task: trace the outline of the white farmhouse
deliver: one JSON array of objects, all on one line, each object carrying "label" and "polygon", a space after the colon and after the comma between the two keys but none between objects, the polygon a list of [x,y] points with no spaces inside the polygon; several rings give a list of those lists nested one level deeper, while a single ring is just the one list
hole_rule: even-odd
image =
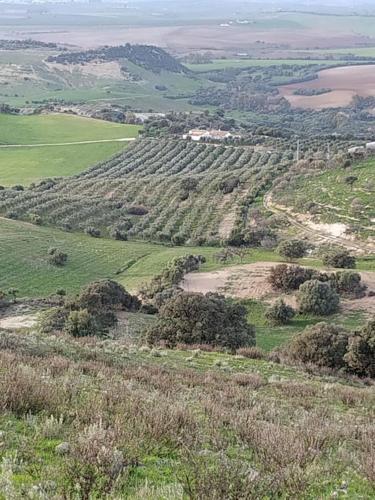
[{"label": "white farmhouse", "polygon": [[227,131],[217,130],[212,129],[210,130],[192,129],[194,130],[190,130],[188,134],[183,135],[184,140],[189,138],[194,141],[199,141],[202,139],[208,139],[220,141],[232,137],[239,137],[234,135]]}]

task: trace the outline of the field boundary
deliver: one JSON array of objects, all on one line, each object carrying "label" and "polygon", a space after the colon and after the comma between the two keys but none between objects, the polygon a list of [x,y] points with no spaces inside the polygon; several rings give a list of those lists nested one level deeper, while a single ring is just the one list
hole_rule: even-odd
[{"label": "field boundary", "polygon": [[47,143],[25,144],[18,144],[0,145],[0,148],[23,148],[40,147],[63,146],[79,145],[90,144],[102,143],[123,142],[131,142],[136,140],[138,138],[118,138],[116,139],[106,139],[98,140],[78,141],[74,142],[52,143]]}]

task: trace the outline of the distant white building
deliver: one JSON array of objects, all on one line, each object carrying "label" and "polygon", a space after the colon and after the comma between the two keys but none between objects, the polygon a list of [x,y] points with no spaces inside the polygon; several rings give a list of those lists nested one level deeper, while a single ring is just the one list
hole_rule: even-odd
[{"label": "distant white building", "polygon": [[220,141],[233,137],[240,137],[234,135],[227,131],[217,130],[212,129],[208,130],[194,129],[189,131],[189,133],[183,135],[183,139],[190,139],[194,141],[199,141],[203,139],[208,139]]},{"label": "distant white building", "polygon": [[375,142],[371,142],[366,144],[366,149],[371,151],[375,151]]}]

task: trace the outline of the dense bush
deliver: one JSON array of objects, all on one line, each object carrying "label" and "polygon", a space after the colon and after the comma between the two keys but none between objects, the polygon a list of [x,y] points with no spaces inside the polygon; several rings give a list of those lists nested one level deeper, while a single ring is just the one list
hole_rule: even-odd
[{"label": "dense bush", "polygon": [[350,255],[347,250],[339,250],[337,251],[328,253],[323,256],[323,265],[329,266],[337,268],[343,268],[354,269],[356,266],[356,260],[354,256]]},{"label": "dense bush", "polygon": [[339,306],[339,296],[329,283],[319,281],[319,280],[314,279],[306,282],[300,286],[297,298],[297,301],[299,305],[299,311],[302,313],[309,313],[322,316],[331,314],[337,311]]},{"label": "dense bush", "polygon": [[81,309],[79,310],[70,312],[65,322],[64,327],[64,331],[74,337],[79,337],[92,336],[98,334],[100,330],[100,326],[98,324],[94,315],[89,313],[87,309]]},{"label": "dense bush", "polygon": [[322,274],[315,270],[294,265],[293,267],[286,264],[281,264],[271,268],[268,280],[274,289],[286,292],[299,289],[300,286],[307,281],[313,279],[318,279],[321,281],[328,281],[328,276]]},{"label": "dense bush", "polygon": [[284,325],[289,323],[291,319],[295,316],[295,312],[293,308],[287,304],[280,298],[272,305],[268,309],[265,314],[266,318],[271,324],[276,325]]},{"label": "dense bush", "polygon": [[304,363],[311,363],[321,367],[340,368],[345,367],[344,356],[347,350],[349,338],[349,334],[342,328],[322,322],[308,328],[301,333],[295,336],[291,342],[287,347],[287,356],[294,360]]},{"label": "dense bush", "polygon": [[94,227],[90,226],[86,228],[85,229],[85,233],[93,237],[99,238],[101,235],[101,231]]},{"label": "dense bush", "polygon": [[159,275],[155,276],[148,285],[144,286],[140,291],[141,299],[153,303],[159,307],[165,300],[170,298],[175,293],[179,290],[178,285],[182,280],[185,274],[199,269],[200,265],[206,261],[205,257],[201,255],[185,255],[187,256],[178,257],[171,260]]},{"label": "dense bush", "polygon": [[305,256],[307,251],[307,246],[305,242],[300,240],[292,239],[294,240],[285,240],[280,243],[278,247],[278,253],[283,257],[290,260],[301,258]]},{"label": "dense bush", "polygon": [[50,248],[48,252],[48,262],[52,265],[61,267],[65,265],[67,263],[68,255],[60,250],[56,248]]},{"label": "dense bush", "polygon": [[360,274],[355,272],[347,271],[340,271],[330,275],[330,282],[333,288],[338,292],[340,296],[347,298],[359,298],[364,296],[367,287],[362,283]]},{"label": "dense bush", "polygon": [[148,341],[153,344],[163,341],[167,346],[172,347],[179,343],[194,344],[208,344],[233,350],[243,346],[255,344],[255,335],[254,328],[246,322],[247,311],[245,307],[216,294],[210,294],[204,295],[196,293],[187,293],[183,292],[168,300],[160,311],[159,321],[148,331]]},{"label": "dense bush", "polygon": [[361,376],[367,376],[375,378],[375,319],[373,319],[359,331],[355,332],[349,341],[348,350],[344,358],[350,370]]},{"label": "dense bush", "polygon": [[141,304],[138,298],[128,293],[122,285],[112,280],[99,280],[91,283],[84,287],[77,298],[74,302],[79,308],[88,310],[89,312],[94,314],[107,309],[120,309],[130,311],[134,311],[138,310]]}]

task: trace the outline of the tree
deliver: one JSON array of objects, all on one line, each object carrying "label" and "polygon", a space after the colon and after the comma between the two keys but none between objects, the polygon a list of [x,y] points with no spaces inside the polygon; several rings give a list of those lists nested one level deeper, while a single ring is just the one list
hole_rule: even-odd
[{"label": "tree", "polygon": [[357,374],[363,376],[367,376],[375,378],[375,318],[366,324],[362,329],[354,333],[354,335],[350,338],[347,352],[344,358],[349,368]]},{"label": "tree", "polygon": [[179,343],[196,344],[208,344],[233,350],[246,345],[255,345],[255,332],[253,326],[249,325],[246,320],[247,312],[245,307],[218,294],[204,294],[183,292],[174,296],[162,306],[160,310],[159,319],[147,333],[149,343],[154,344],[161,341],[165,342],[167,346],[172,347]]},{"label": "tree", "polygon": [[358,180],[358,177],[351,175],[346,177],[345,177],[344,181],[349,187],[350,185],[351,191],[353,188],[354,183]]},{"label": "tree", "polygon": [[280,243],[278,247],[278,252],[280,255],[288,260],[293,260],[299,258],[305,257],[307,250],[307,246],[305,242],[300,240],[292,239],[294,240],[285,240]]},{"label": "tree", "polygon": [[293,308],[285,303],[283,299],[279,298],[274,304],[269,307],[265,314],[267,320],[273,325],[284,325],[289,323],[291,319],[295,316],[295,312]]},{"label": "tree", "polygon": [[312,363],[318,366],[333,368],[343,368],[345,365],[344,356],[347,350],[349,338],[349,333],[342,328],[322,322],[306,329],[301,333],[295,336],[291,342],[287,347],[286,351],[288,356],[292,359],[305,363]]},{"label": "tree", "polygon": [[345,268],[354,269],[356,266],[356,260],[354,256],[350,255],[347,250],[339,250],[331,252],[324,255],[322,260],[324,265],[333,267],[338,268]]},{"label": "tree", "polygon": [[308,281],[301,285],[297,297],[297,301],[299,305],[299,311],[302,313],[309,313],[322,316],[332,314],[338,310],[339,304],[339,296],[329,283],[314,279]]}]

